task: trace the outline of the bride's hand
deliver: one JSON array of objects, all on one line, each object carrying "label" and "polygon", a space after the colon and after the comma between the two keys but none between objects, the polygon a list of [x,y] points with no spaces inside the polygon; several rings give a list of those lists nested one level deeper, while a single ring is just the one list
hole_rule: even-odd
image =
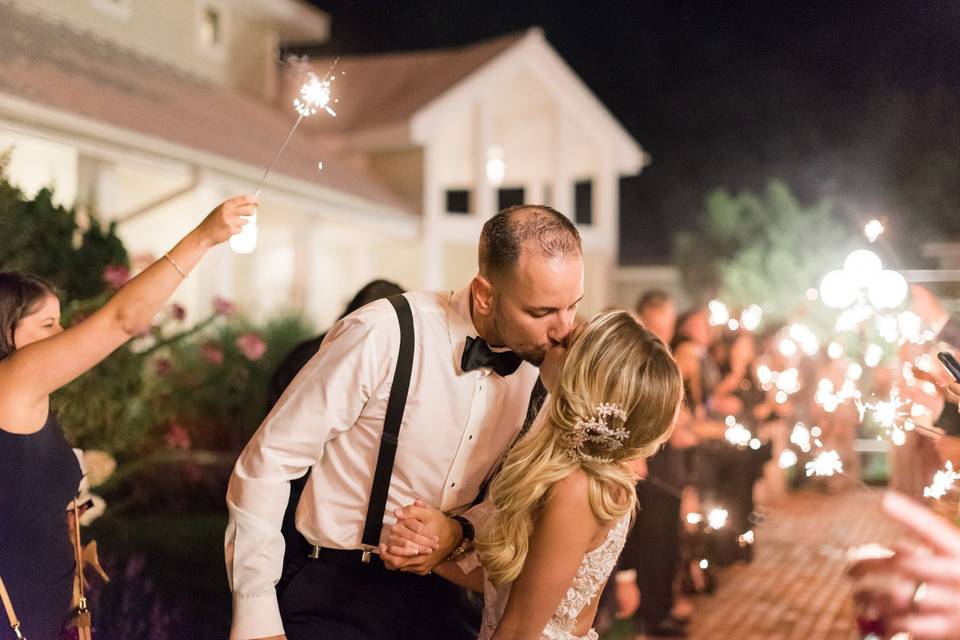
[{"label": "bride's hand", "polygon": [[[460,542],[462,535],[459,523],[447,517],[440,511],[418,500],[414,504],[395,511],[398,522],[391,530],[387,543],[381,545],[380,554],[388,569],[398,569],[423,575],[431,572],[434,567],[447,558]],[[420,553],[421,543],[408,537],[412,534],[436,540],[425,553]]]},{"label": "bride's hand", "polygon": [[418,499],[414,504],[402,509],[395,510],[394,514],[397,518],[397,523],[390,529],[386,544],[388,550],[391,555],[405,558],[422,555],[428,555],[437,549],[439,544],[439,539],[435,531],[431,529],[422,519],[415,517],[407,517],[403,515],[406,509],[416,507],[436,511],[440,517],[444,517],[442,513],[425,505]]}]

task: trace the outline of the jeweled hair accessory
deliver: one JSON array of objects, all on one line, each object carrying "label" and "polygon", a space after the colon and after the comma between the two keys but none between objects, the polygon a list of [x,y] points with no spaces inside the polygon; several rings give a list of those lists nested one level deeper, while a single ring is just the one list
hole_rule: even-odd
[{"label": "jeweled hair accessory", "polygon": [[[629,433],[622,423],[627,419],[627,413],[617,403],[601,403],[596,408],[596,413],[586,421],[578,420],[574,429],[565,436],[564,441],[572,450],[575,456],[582,461],[605,463],[611,462],[612,458],[588,454],[584,450],[584,446],[588,444],[594,444],[593,450],[613,451],[621,447],[628,437]],[[612,417],[619,419],[621,424],[615,427],[609,424]]]}]

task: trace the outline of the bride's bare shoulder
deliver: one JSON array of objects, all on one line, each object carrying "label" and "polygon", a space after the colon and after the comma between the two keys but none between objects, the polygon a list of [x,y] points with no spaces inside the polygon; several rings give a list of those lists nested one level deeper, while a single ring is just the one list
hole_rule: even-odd
[{"label": "bride's bare shoulder", "polygon": [[557,508],[565,510],[579,512],[583,515],[592,514],[589,503],[589,493],[590,477],[581,469],[577,469],[555,483],[550,489],[548,502],[551,508]]}]

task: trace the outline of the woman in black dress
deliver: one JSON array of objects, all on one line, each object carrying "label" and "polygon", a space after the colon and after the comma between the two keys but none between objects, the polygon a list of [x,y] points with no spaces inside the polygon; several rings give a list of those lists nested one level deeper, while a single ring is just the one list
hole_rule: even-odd
[{"label": "woman in black dress", "polygon": [[[164,256],[119,290],[102,308],[66,331],[60,325],[60,305],[51,287],[39,279],[23,273],[0,273],[0,574],[20,620],[22,633],[30,640],[56,640],[70,613],[74,558],[68,531],[66,507],[76,494],[81,476],[80,466],[49,407],[49,395],[87,371],[144,328],[209,249],[239,232],[257,203],[254,197],[241,197],[225,201]],[[15,638],[5,615],[0,612],[0,640]]]}]

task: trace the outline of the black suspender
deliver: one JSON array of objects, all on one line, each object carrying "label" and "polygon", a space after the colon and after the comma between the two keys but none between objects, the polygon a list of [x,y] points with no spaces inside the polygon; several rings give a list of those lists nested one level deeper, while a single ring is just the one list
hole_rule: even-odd
[{"label": "black suspender", "polygon": [[393,470],[399,435],[411,379],[415,341],[412,311],[407,298],[401,294],[387,298],[397,313],[400,329],[400,347],[384,420],[384,424],[362,538],[363,562],[369,562],[371,553],[379,544],[386,504]]},{"label": "black suspender", "polygon": [[499,460],[484,479],[481,485],[477,496],[471,504],[471,507],[478,505],[485,499],[491,482],[501,469],[507,455],[512,448],[527,433],[540,410],[546,397],[547,392],[539,375],[531,392],[524,422],[518,434],[504,452]]}]

